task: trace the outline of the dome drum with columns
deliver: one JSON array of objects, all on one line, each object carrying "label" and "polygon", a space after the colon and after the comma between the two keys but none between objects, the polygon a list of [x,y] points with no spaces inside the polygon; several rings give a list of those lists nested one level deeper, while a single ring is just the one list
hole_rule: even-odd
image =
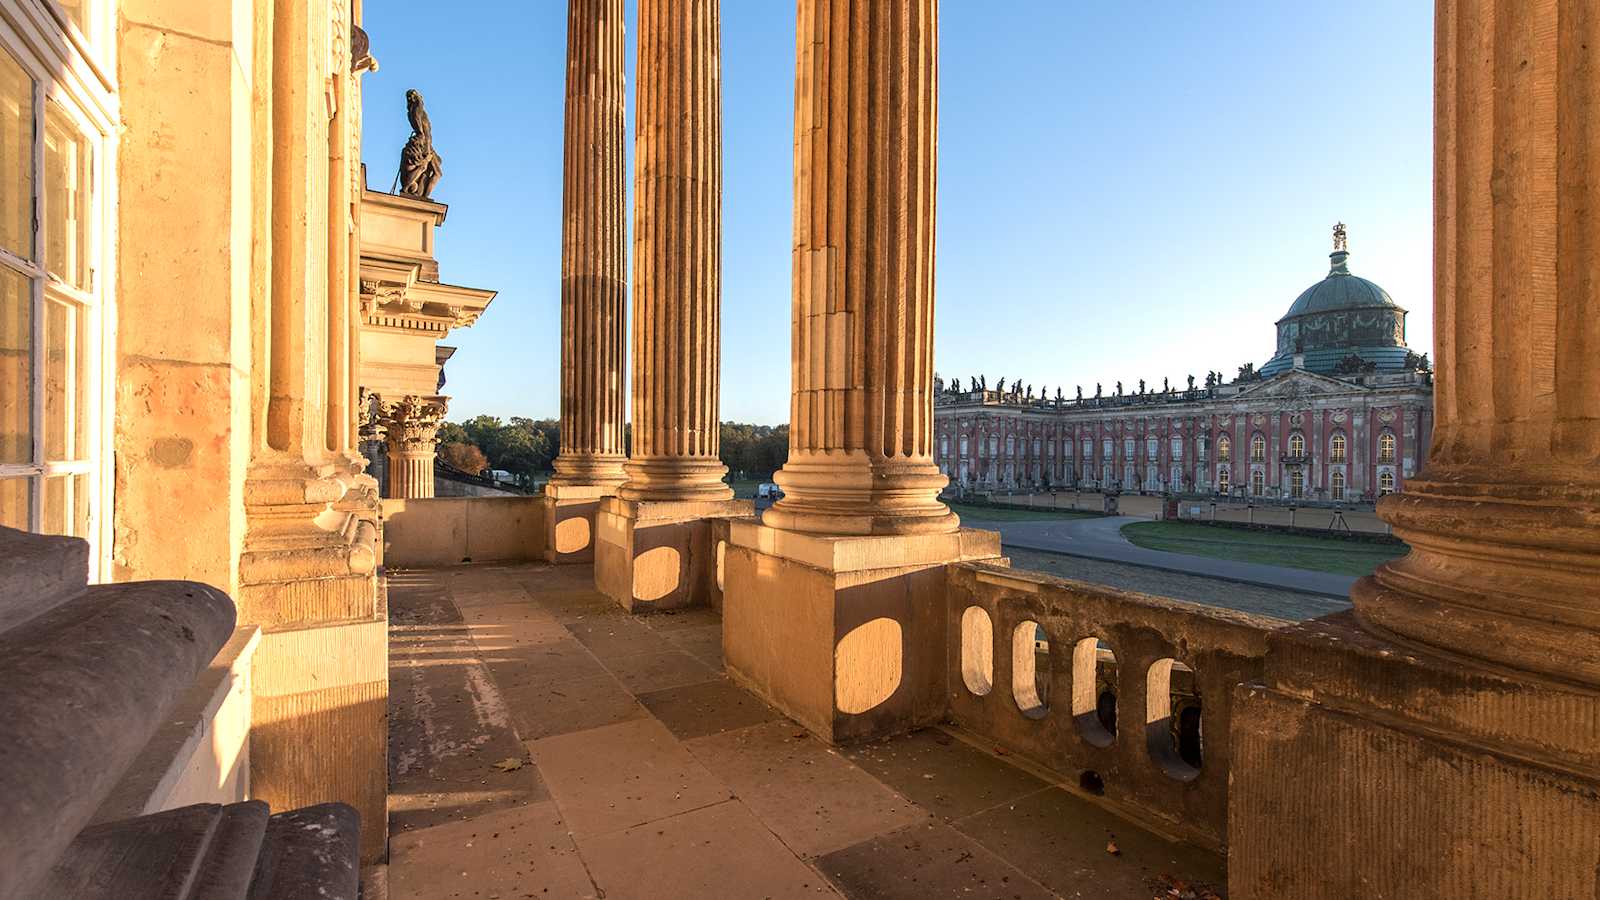
[{"label": "dome drum with columns", "polygon": [[[1277,324],[1277,352],[1259,371],[1269,377],[1295,367],[1324,374],[1338,374],[1351,355],[1358,356],[1366,369],[1393,373],[1405,370],[1412,354],[1405,345],[1405,310],[1396,304],[1383,287],[1351,273],[1348,264],[1349,255],[1345,226],[1341,222],[1334,227],[1334,245],[1328,276],[1302,292]],[[1303,358],[1297,367],[1296,356]]]}]

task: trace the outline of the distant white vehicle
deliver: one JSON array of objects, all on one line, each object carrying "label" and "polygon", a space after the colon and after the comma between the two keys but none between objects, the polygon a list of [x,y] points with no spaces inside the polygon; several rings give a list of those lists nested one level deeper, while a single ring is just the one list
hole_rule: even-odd
[{"label": "distant white vehicle", "polygon": [[758,513],[768,508],[785,495],[779,486],[774,483],[768,482],[757,485],[754,499],[754,508]]}]

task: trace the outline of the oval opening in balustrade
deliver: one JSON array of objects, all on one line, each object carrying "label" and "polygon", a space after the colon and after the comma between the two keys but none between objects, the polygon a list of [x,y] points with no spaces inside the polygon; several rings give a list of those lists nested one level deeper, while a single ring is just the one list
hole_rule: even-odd
[{"label": "oval opening in balustrade", "polygon": [[1012,641],[1013,695],[1018,708],[1025,717],[1036,719],[1044,717],[1047,713],[1051,668],[1048,636],[1039,624],[1026,619],[1014,628]]},{"label": "oval opening in balustrade", "polygon": [[1149,752],[1160,768],[1169,776],[1180,781],[1189,781],[1199,776],[1203,759],[1202,744],[1202,708],[1193,670],[1183,663],[1171,658],[1163,658],[1152,664],[1147,672],[1146,699],[1146,741]]},{"label": "oval opening in balustrade", "polygon": [[726,540],[719,540],[716,547],[715,554],[715,571],[716,583],[718,590],[724,590],[724,570],[727,542]]},{"label": "oval opening in balustrade", "polygon": [[966,608],[961,617],[961,665],[963,681],[970,692],[979,697],[991,692],[993,681],[993,626],[989,614],[983,608],[974,605]]},{"label": "oval opening in balustrade", "polygon": [[1079,732],[1088,743],[1098,747],[1109,747],[1113,743],[1117,727],[1117,662],[1114,650],[1097,638],[1089,637],[1080,640],[1074,645],[1072,677],[1072,713]]}]

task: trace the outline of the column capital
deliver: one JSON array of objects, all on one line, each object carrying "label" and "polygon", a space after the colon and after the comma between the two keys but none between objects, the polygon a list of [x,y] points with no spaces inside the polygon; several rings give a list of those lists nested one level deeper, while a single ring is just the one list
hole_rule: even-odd
[{"label": "column capital", "polygon": [[392,452],[403,452],[432,453],[435,448],[438,428],[442,423],[447,407],[448,398],[440,396],[432,397],[423,397],[416,395],[407,395],[399,400],[382,404],[381,423],[386,432],[386,439]]}]

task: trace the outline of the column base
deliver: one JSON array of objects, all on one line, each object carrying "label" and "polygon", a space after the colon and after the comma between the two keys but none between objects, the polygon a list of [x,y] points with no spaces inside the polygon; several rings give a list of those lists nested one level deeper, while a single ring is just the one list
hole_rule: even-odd
[{"label": "column base", "polygon": [[609,483],[601,484],[571,484],[550,482],[544,488],[544,559],[551,564],[577,564],[593,562],[595,555],[596,517],[601,499],[615,495],[618,485]]},{"label": "column base", "polygon": [[597,514],[594,566],[596,587],[631,612],[638,613],[708,604],[717,576],[717,554],[711,538],[711,517],[750,517],[753,513],[753,500],[694,501],[640,501],[611,497],[601,500]]},{"label": "column base", "polygon": [[951,562],[1000,559],[1000,534],[967,529],[939,534],[832,537],[784,531],[747,518],[732,521],[724,563],[723,638],[727,670],[732,677],[828,742],[837,743],[882,737],[936,722],[943,715],[947,605],[944,567]]},{"label": "column base", "polygon": [[1424,897],[1523,898],[1600,897],[1600,759],[1600,693],[1506,670],[1486,668],[1364,632],[1350,611],[1281,628],[1269,635],[1263,684],[1241,684],[1235,691],[1229,819],[1229,895],[1237,900],[1268,898]]}]

